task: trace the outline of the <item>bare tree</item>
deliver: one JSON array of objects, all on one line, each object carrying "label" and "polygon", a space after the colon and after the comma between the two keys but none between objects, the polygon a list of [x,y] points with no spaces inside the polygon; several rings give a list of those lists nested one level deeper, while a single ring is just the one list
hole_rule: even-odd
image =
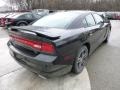
[{"label": "bare tree", "polygon": [[114,11],[112,10],[117,11],[119,11],[120,9],[120,5],[119,0],[9,0],[10,4],[13,5],[11,4],[16,4],[16,6],[17,6],[19,10],[23,10],[25,9],[29,10],[34,9],[44,8],[53,9],[80,9],[84,10],[82,9],[89,10],[104,11]]}]

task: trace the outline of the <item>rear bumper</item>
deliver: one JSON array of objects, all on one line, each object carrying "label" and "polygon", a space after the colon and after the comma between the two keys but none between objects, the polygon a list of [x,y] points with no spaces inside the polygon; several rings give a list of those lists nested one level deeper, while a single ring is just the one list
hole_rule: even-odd
[{"label": "rear bumper", "polygon": [[31,71],[44,76],[47,77],[51,77],[63,75],[69,72],[70,72],[70,71],[72,67],[72,65],[58,65],[53,63],[59,58],[56,56],[47,55],[43,54],[40,54],[34,57],[29,57],[31,56],[26,55],[18,50],[8,42],[8,45],[11,56],[21,65],[26,68],[30,70],[31,70]]}]

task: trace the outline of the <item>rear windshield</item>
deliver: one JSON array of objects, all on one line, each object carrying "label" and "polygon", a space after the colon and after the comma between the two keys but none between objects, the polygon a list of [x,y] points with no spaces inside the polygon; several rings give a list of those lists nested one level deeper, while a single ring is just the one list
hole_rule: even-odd
[{"label": "rear windshield", "polygon": [[77,13],[72,13],[62,12],[58,12],[60,13],[56,13],[48,15],[40,19],[34,23],[33,22],[33,26],[47,27],[54,28],[59,28],[66,29],[68,25],[72,23],[73,20],[79,16],[79,14]]}]

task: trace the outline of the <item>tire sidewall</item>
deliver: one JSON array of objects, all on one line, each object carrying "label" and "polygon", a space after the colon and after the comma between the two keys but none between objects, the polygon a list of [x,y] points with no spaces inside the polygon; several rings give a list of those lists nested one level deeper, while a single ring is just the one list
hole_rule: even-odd
[{"label": "tire sidewall", "polygon": [[105,41],[104,39],[104,43],[107,43],[109,40],[111,32],[111,30],[109,28]]},{"label": "tire sidewall", "polygon": [[[86,46],[82,46],[78,51],[78,52],[76,56],[76,58],[73,65],[73,72],[77,74],[81,73],[86,65],[87,65],[88,52],[88,48]],[[87,56],[84,61],[86,64],[80,68],[78,68],[77,61],[77,59],[83,49],[86,49],[87,51]]]},{"label": "tire sidewall", "polygon": [[[20,23],[19,21],[17,25],[19,26],[25,26],[29,23],[25,22],[21,21]],[[22,25],[22,24],[23,24],[24,25]]]}]

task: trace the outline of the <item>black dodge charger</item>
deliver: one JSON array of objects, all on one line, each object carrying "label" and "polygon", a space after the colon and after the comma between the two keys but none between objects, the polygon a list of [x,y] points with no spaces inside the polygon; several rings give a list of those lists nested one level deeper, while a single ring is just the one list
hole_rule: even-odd
[{"label": "black dodge charger", "polygon": [[111,30],[111,26],[110,22],[106,21],[99,15],[95,12],[89,11],[62,11],[64,12],[59,12],[48,15],[37,21],[30,26],[12,27],[9,31],[10,41],[9,39],[8,45],[10,52],[10,53],[17,62],[24,67],[38,74],[48,77],[59,76],[71,71],[77,74],[82,72],[87,62],[87,58],[102,42],[107,43],[110,35]]}]

